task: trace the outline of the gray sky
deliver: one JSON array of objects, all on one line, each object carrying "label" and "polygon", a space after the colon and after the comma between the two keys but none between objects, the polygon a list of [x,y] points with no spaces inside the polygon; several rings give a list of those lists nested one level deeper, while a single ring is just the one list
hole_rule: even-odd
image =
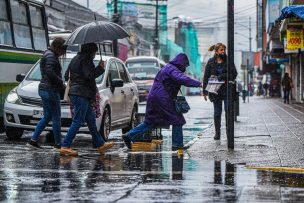
[{"label": "gray sky", "polygon": [[[182,15],[186,17],[190,17],[194,20],[201,22],[200,26],[207,25],[219,25],[220,31],[216,34],[218,35],[216,38],[225,43],[227,42],[227,23],[226,18],[227,4],[227,0],[168,0],[168,19],[172,19],[174,17]],[[252,19],[252,50],[254,51],[256,48],[256,42],[255,38],[256,34],[256,0],[235,0],[235,32],[240,33],[235,35],[235,59],[236,65],[239,69],[240,63],[240,50],[248,51],[249,47],[249,33],[248,29],[249,21],[249,17],[253,18]],[[106,15],[106,4],[107,0],[89,0],[90,8],[94,11],[96,11],[101,14]],[[73,0],[82,5],[87,6],[87,0]],[[198,29],[199,44],[201,42],[200,38],[202,30]],[[148,2],[145,0],[135,0],[138,2]],[[210,45],[217,42],[215,41],[210,43]]]}]

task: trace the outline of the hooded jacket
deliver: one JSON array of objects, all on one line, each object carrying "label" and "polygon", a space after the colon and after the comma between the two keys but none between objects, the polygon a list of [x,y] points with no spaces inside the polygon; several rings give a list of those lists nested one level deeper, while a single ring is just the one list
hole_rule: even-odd
[{"label": "hooded jacket", "polygon": [[177,112],[175,108],[175,104],[173,99],[176,97],[181,86],[182,85],[189,87],[200,87],[202,83],[196,80],[192,79],[185,74],[186,69],[189,65],[188,57],[184,54],[180,53],[171,61],[164,67],[159,71],[155,78],[147,100],[146,112],[145,117],[145,123],[155,126],[181,125],[184,125],[186,122],[182,114]]}]

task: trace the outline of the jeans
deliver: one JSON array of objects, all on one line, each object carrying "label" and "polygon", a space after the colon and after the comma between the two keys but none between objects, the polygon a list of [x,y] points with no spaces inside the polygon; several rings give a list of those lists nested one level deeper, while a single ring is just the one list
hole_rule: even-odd
[{"label": "jeans", "polygon": [[[127,138],[128,137],[134,142],[139,140],[138,138],[143,136],[146,132],[153,129],[154,127],[153,125],[149,125],[143,122],[137,126],[126,133]],[[172,128],[172,146],[179,147],[183,147],[183,134],[182,125],[173,125]]]},{"label": "jeans", "polygon": [[86,122],[92,137],[93,142],[96,146],[97,147],[103,146],[105,142],[104,140],[101,136],[97,129],[95,115],[90,105],[89,100],[90,99],[81,96],[71,95],[70,96],[70,100],[74,106],[74,114],[71,126],[70,127],[67,134],[64,139],[62,146],[67,148],[71,147],[71,145],[78,131],[82,125],[83,122]]},{"label": "jeans", "polygon": [[61,113],[60,98],[60,94],[57,92],[49,90],[41,90],[39,89],[38,93],[42,100],[43,110],[44,115],[40,121],[38,123],[32,136],[31,140],[36,141],[37,141],[41,133],[49,122],[51,119],[52,121],[52,128],[55,142],[56,146],[61,144]]},{"label": "jeans", "polygon": [[289,98],[290,90],[284,90],[284,103],[287,103],[285,102],[289,103]]},{"label": "jeans", "polygon": [[213,101],[214,109],[214,117],[221,117],[222,113],[222,101],[224,101],[224,108],[226,113],[227,113],[228,107],[228,99],[226,95],[223,100],[221,99],[217,99]]}]

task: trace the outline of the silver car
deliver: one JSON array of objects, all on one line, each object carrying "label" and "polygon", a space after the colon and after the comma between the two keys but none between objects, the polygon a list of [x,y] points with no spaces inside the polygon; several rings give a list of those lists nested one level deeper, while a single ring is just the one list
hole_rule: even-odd
[{"label": "silver car", "polygon": [[[136,116],[138,109],[138,91],[136,85],[132,80],[124,64],[119,58],[104,56],[102,58],[105,62],[105,73],[96,79],[97,86],[101,97],[100,107],[102,116],[96,119],[98,129],[103,137],[107,140],[111,130],[122,129],[123,133],[134,127],[134,123],[136,122]],[[11,139],[17,139],[21,137],[24,130],[34,130],[38,122],[43,115],[42,101],[38,94],[38,87],[41,77],[39,60],[31,69],[26,76],[17,75],[16,80],[21,82],[18,86],[11,91],[7,97],[4,106],[4,120],[7,137]],[[62,131],[67,131],[71,123],[71,118],[70,107],[68,103],[61,101],[61,119]],[[64,73],[75,54],[67,54],[65,58],[61,59],[63,71]],[[85,125],[80,128],[80,132],[86,133],[90,131],[88,129]],[[97,55],[95,58],[95,62],[97,65],[101,57]],[[45,129],[47,131],[51,131],[51,121]]]}]

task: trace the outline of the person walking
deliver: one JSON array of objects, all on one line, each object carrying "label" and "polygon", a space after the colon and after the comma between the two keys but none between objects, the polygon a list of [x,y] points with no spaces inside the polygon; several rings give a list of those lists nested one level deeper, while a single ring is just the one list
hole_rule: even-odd
[{"label": "person walking", "polygon": [[[113,147],[114,142],[105,142],[105,141],[100,134],[97,129],[96,122],[96,116],[92,108],[91,103],[96,101],[96,94],[97,88],[96,84],[95,79],[104,73],[104,65],[101,59],[97,67],[94,66],[93,60],[95,56],[98,49],[97,45],[94,43],[89,43],[81,45],[81,50],[71,61],[69,65],[68,69],[70,76],[70,87],[69,94],[70,100],[74,108],[74,114],[72,119],[72,123],[65,137],[60,150],[61,155],[73,156],[77,156],[78,152],[72,149],[71,145],[77,133],[83,122],[86,122],[90,132],[94,144],[97,148],[98,152],[102,154],[107,150]],[[64,75],[68,75],[67,73]]]},{"label": "person walking", "polygon": [[[237,73],[235,66],[233,66],[230,75],[228,75],[227,68],[227,63],[226,46],[222,43],[217,43],[209,48],[209,52],[215,50],[215,55],[211,58],[209,60],[206,65],[203,81],[203,95],[206,101],[208,96],[210,101],[213,102],[214,110],[214,119],[215,133],[214,140],[219,140],[221,135],[221,126],[222,104],[224,100],[224,104],[226,123],[226,129],[227,127],[227,110],[228,106],[227,87],[228,81],[233,81],[236,79]],[[211,93],[206,90],[207,85],[210,78],[216,78],[220,81],[224,81],[224,83],[219,89],[217,93]]]},{"label": "person walking", "polygon": [[184,148],[183,141],[183,131],[182,127],[186,122],[182,113],[178,113],[175,108],[175,104],[174,99],[176,98],[179,91],[182,85],[189,87],[202,87],[201,82],[196,80],[192,79],[185,74],[186,69],[189,65],[189,61],[187,55],[183,53],[180,53],[157,73],[152,87],[149,93],[146,106],[145,119],[142,123],[125,134],[122,135],[122,138],[126,146],[130,149],[132,148],[132,143],[137,141],[148,131],[159,126],[168,126],[172,125],[172,150],[182,149]]},{"label": "person walking", "polygon": [[282,85],[284,93],[284,103],[290,104],[289,103],[289,97],[291,89],[293,88],[292,79],[290,78],[288,73],[285,73],[283,78],[282,81]]},{"label": "person walking", "polygon": [[60,96],[65,91],[65,86],[62,77],[62,68],[58,58],[66,53],[66,46],[64,45],[65,41],[63,38],[59,37],[54,39],[49,49],[45,51],[40,61],[41,80],[40,80],[38,92],[42,100],[43,113],[43,117],[38,123],[32,136],[30,140],[27,144],[27,146],[37,149],[43,148],[38,144],[38,140],[41,133],[45,128],[51,119],[52,121],[52,127],[54,138],[55,143],[53,148],[60,149],[61,145],[61,115]]}]

